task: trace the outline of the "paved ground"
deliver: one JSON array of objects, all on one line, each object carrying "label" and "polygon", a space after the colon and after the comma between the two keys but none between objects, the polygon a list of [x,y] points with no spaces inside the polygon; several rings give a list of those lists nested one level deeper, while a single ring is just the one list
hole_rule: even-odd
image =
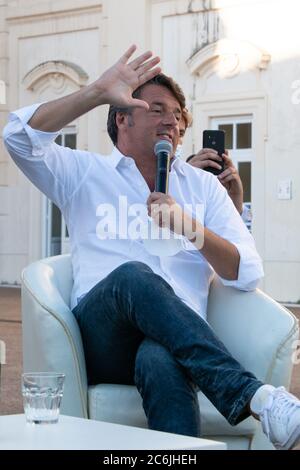
[{"label": "paved ground", "polygon": [[[6,345],[6,365],[2,366],[1,383],[0,408],[0,415],[18,413],[22,412],[22,408],[21,385],[20,380],[22,368],[22,341],[21,334],[22,328],[20,310],[20,290],[15,288],[2,288],[0,290],[0,340],[4,341]],[[291,392],[300,398],[300,364],[294,367]],[[300,319],[300,308],[291,309],[296,316]],[[296,448],[300,451],[300,445]]]}]

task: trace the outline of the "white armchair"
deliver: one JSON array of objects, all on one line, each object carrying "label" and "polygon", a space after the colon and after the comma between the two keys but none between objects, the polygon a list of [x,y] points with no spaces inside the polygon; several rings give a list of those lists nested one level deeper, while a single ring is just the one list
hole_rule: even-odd
[{"label": "white armchair", "polygon": [[[62,405],[62,413],[69,415],[147,428],[147,421],[143,410],[141,397],[134,386],[103,384],[88,387],[84,354],[79,327],[69,307],[72,284],[72,273],[71,260],[69,254],[41,260],[30,265],[22,272],[23,361],[25,371],[57,371],[66,373],[65,389]],[[242,292],[223,286],[216,278],[211,286],[208,305],[208,320],[214,330],[236,359],[246,368],[251,371],[261,380],[276,386],[283,385],[289,388],[292,370],[292,344],[299,334],[298,320],[287,310],[258,290],[250,293]],[[256,421],[251,417],[234,427],[229,424],[200,391],[199,398],[203,436],[225,442],[231,449],[256,449],[271,448]]]}]

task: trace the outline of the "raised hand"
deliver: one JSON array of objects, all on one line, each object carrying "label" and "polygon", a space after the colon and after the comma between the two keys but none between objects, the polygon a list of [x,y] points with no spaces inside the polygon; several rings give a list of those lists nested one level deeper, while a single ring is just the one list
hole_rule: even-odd
[{"label": "raised hand", "polygon": [[226,189],[236,208],[241,215],[243,208],[243,187],[241,179],[237,170],[229,156],[227,150],[223,157],[225,164],[225,170],[217,177],[221,183]]},{"label": "raised hand", "polygon": [[115,65],[110,68],[96,81],[76,92],[56,100],[51,101],[40,106],[29,121],[29,125],[34,128],[47,132],[57,132],[71,122],[100,105],[105,104],[111,104],[122,107],[140,107],[148,109],[148,104],[144,101],[132,98],[132,94],[134,90],[147,81],[157,75],[161,71],[160,67],[156,67],[160,60],[157,56],[151,59],[153,53],[147,52],[141,55],[128,64],[130,58],[136,50],[136,46],[131,46],[128,50],[118,61]]},{"label": "raised hand", "polygon": [[99,97],[99,104],[111,104],[120,107],[141,107],[147,109],[149,108],[148,104],[144,101],[132,98],[132,94],[135,90],[146,82],[154,77],[161,72],[161,68],[156,66],[160,61],[159,57],[151,58],[153,54],[149,51],[141,55],[129,63],[128,62],[136,50],[136,46],[132,45],[118,61],[110,68],[93,84],[95,91]]}]

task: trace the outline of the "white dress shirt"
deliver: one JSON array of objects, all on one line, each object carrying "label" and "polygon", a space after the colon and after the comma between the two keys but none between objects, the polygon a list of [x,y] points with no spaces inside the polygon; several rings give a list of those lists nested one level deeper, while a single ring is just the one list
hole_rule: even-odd
[{"label": "white dress shirt", "polygon": [[[177,295],[196,312],[205,319],[209,286],[215,271],[197,249],[191,249],[189,242],[174,256],[156,256],[149,253],[141,239],[121,239],[118,235],[118,228],[115,239],[102,240],[97,236],[96,229],[99,219],[97,212],[98,205],[106,203],[114,206],[119,217],[119,196],[126,196],[129,204],[145,204],[150,193],[148,186],[131,157],[122,155],[117,148],[108,156],[66,148],[53,143],[59,133],[51,133],[34,130],[27,124],[39,105],[33,105],[11,113],[9,122],[5,128],[3,135],[6,146],[14,161],[31,182],[58,206],[62,212],[69,230],[74,282],[71,301],[72,309],[77,304],[77,300],[120,265],[129,261],[139,261],[145,263],[155,272],[171,285]],[[236,281],[222,280],[223,284],[247,291],[255,288],[263,274],[262,264],[253,240],[226,191],[216,178],[208,172],[195,168],[177,158],[172,163],[169,180],[169,193],[182,207],[186,204],[191,204],[193,208],[202,204],[203,209],[198,217],[204,226],[235,245],[240,255],[239,275]]]}]

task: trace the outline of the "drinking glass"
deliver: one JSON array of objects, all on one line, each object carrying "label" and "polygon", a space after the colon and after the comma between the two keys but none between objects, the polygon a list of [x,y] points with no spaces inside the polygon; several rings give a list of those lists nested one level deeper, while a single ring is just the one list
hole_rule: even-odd
[{"label": "drinking glass", "polygon": [[22,374],[22,389],[24,409],[27,423],[44,424],[50,424],[57,423],[59,416],[60,405],[62,399],[65,374],[61,373],[45,372],[41,372],[37,373],[26,373]]}]

